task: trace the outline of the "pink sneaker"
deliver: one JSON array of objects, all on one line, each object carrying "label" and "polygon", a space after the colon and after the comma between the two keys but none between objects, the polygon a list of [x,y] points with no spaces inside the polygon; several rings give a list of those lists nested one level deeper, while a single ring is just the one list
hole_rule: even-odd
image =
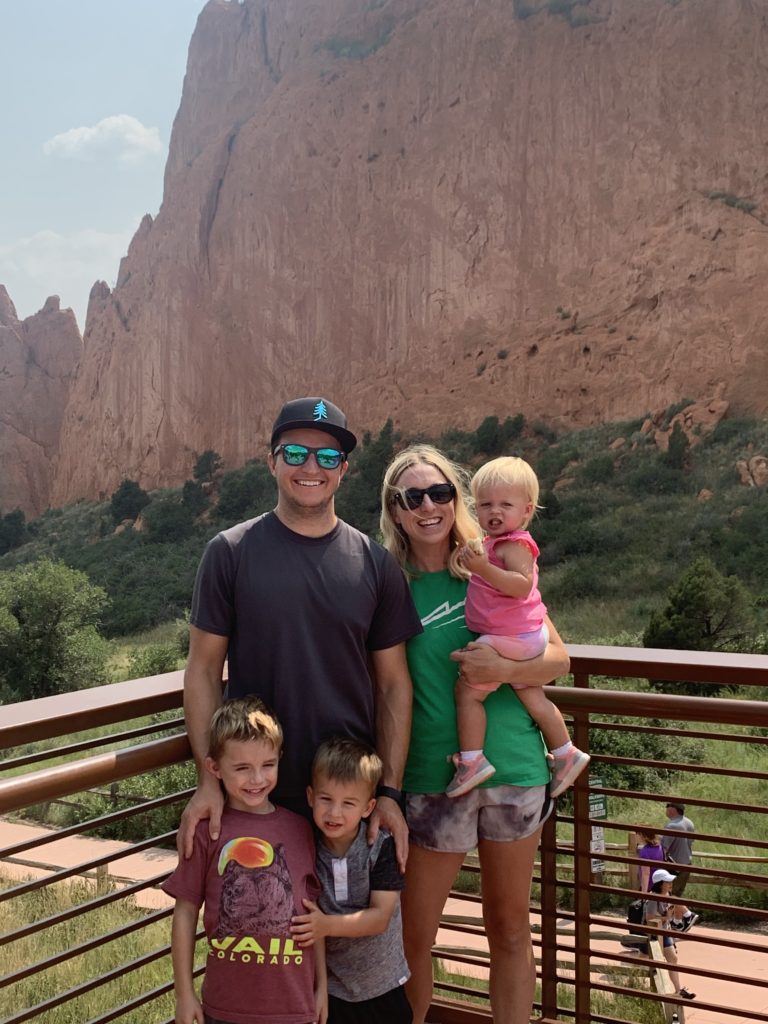
[{"label": "pink sneaker", "polygon": [[448,797],[454,798],[466,794],[494,774],[496,770],[492,764],[482,755],[469,762],[462,762],[458,753],[451,758],[456,766],[456,772],[445,792]]},{"label": "pink sneaker", "polygon": [[591,759],[589,755],[573,746],[563,755],[558,757],[551,756],[551,775],[550,796],[555,798],[571,786],[580,773],[586,768]]}]

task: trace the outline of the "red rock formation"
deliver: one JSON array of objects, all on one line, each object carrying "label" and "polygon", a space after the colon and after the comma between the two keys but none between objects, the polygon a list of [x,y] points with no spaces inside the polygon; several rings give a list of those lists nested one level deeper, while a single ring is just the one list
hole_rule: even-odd
[{"label": "red rock formation", "polygon": [[768,231],[765,168],[768,25],[764,4],[715,0],[608,0],[552,5],[540,0],[210,0],[197,23],[168,162],[163,205],[155,222],[146,217],[122,263],[114,293],[100,285],[90,304],[83,359],[66,417],[54,491],[57,503],[109,491],[126,475],[147,487],[188,478],[195,452],[214,447],[230,465],[263,451],[280,400],[303,393],[325,393],[345,406],[355,427],[378,429],[389,415],[398,426],[433,431],[517,412],[569,426],[635,416],[681,399],[719,395],[737,416],[767,412]]},{"label": "red rock formation", "polygon": [[18,319],[15,308],[4,286],[0,285],[0,511],[6,513],[20,507],[28,515],[38,514],[48,506],[52,460],[57,450],[62,419],[69,389],[82,348],[82,340],[72,309],[61,310],[58,295],[48,298],[42,310],[22,321]]}]

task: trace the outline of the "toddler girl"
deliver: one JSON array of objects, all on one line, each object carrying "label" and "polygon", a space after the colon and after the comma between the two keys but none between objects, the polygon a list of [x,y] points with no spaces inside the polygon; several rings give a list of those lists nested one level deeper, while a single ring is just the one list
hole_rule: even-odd
[{"label": "toddler girl", "polygon": [[[521,458],[501,457],[481,466],[471,482],[478,520],[486,537],[466,544],[459,558],[472,575],[468,588],[465,612],[467,627],[481,634],[477,642],[490,644],[500,655],[515,660],[535,659],[547,646],[548,632],[543,621],[547,611],[538,589],[537,545],[526,529],[537,507],[539,484],[533,469]],[[483,755],[486,725],[484,700],[503,683],[469,685],[460,676],[455,691],[461,752],[454,756],[456,772],[445,793],[452,798],[465,794],[495,773],[495,769]],[[549,701],[542,688],[514,686],[519,698],[543,734],[552,759],[551,796],[557,796],[572,784],[591,758],[572,744],[560,710]]]}]

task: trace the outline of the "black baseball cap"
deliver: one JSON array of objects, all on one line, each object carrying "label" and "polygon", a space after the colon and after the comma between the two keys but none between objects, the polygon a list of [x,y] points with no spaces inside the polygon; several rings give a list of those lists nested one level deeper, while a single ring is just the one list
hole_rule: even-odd
[{"label": "black baseball cap", "polygon": [[672,807],[678,811],[682,816],[685,812],[685,805],[682,803],[674,801],[668,801],[666,805],[668,807]]},{"label": "black baseball cap", "polygon": [[356,446],[358,440],[353,433],[347,429],[347,418],[340,408],[333,403],[321,397],[306,397],[287,402],[280,411],[273,425],[270,446],[272,451],[280,436],[286,431],[302,428],[311,428],[320,430],[334,437],[347,456]]}]

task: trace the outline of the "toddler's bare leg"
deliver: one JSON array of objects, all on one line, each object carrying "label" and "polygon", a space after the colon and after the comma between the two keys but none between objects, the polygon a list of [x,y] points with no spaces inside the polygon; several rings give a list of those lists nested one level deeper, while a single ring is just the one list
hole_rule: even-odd
[{"label": "toddler's bare leg", "polygon": [[570,737],[561,712],[549,699],[542,687],[527,687],[525,688],[515,688],[515,692],[532,718],[536,722],[544,737],[548,750],[554,750],[570,742]]},{"label": "toddler's bare leg", "polygon": [[482,750],[484,746],[486,730],[486,715],[483,704],[489,692],[475,689],[459,679],[455,687],[455,698],[460,750],[466,751],[473,750]]}]

